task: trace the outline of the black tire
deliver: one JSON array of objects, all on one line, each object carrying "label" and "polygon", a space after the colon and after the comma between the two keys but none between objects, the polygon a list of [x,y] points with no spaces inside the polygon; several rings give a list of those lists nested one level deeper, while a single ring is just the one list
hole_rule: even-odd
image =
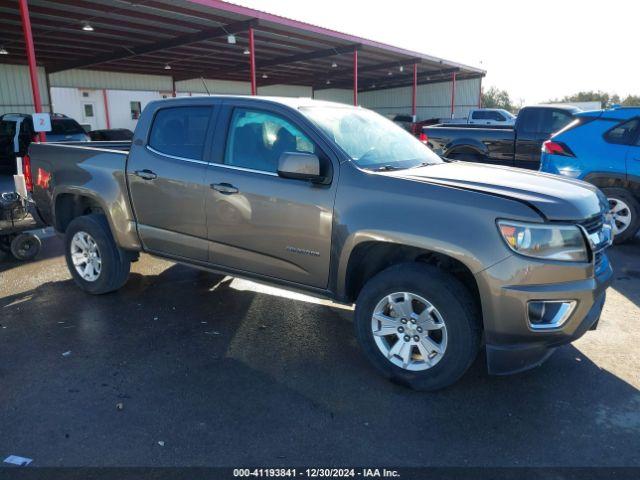
[{"label": "black tire", "polygon": [[631,221],[626,229],[622,233],[618,234],[614,237],[614,244],[622,244],[634,238],[640,228],[640,205],[637,199],[627,189],[616,187],[607,187],[602,189],[602,191],[610,201],[610,204],[617,200],[624,202],[628,207],[628,212],[631,217]]},{"label": "black tire", "polygon": [[[130,270],[130,258],[127,252],[118,247],[111,233],[109,225],[103,214],[92,214],[75,218],[69,225],[66,231],[65,244],[65,255],[68,268],[76,284],[84,291],[91,294],[105,294],[119,289],[127,280]],[[88,281],[79,274],[74,265],[71,254],[71,245],[73,237],[77,232],[85,232],[90,235],[97,245],[101,261],[101,270],[96,279],[92,281]]]},{"label": "black tire", "polygon": [[10,248],[12,255],[17,259],[23,261],[28,261],[34,259],[39,253],[41,246],[41,240],[35,235],[28,233],[23,233],[18,235],[11,241]]},{"label": "black tire", "polygon": [[[421,391],[432,391],[444,388],[454,383],[465,373],[476,357],[480,346],[481,329],[476,307],[472,297],[464,285],[450,274],[436,267],[418,263],[407,263],[391,267],[376,275],[365,284],[358,297],[354,317],[356,336],[365,355],[383,376],[399,383]],[[439,362],[426,370],[410,371],[394,364],[383,354],[376,344],[371,325],[372,316],[377,303],[386,296],[399,291],[405,291],[417,294],[427,300],[440,312],[446,326],[448,340],[446,348]]]}]

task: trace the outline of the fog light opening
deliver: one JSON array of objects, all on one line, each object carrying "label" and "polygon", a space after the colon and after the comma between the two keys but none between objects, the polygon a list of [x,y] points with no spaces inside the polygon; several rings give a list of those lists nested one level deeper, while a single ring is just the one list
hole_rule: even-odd
[{"label": "fog light opening", "polygon": [[530,327],[534,330],[547,330],[560,328],[567,320],[575,309],[577,302],[574,300],[555,300],[543,301],[537,300],[528,302],[528,319]]}]

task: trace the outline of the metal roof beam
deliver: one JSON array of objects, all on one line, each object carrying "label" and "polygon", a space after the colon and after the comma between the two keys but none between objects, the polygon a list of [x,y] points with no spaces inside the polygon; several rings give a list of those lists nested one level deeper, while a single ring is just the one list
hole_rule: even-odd
[{"label": "metal roof beam", "polygon": [[[256,68],[265,68],[288,64],[339,55],[352,52],[360,48],[361,44],[351,44],[342,46],[303,53],[291,55],[282,56],[271,59],[260,60],[256,59]],[[213,78],[233,72],[248,70],[249,66],[248,62],[233,64],[227,68],[214,71],[204,72],[203,73]],[[177,81],[182,80],[186,80],[193,77],[180,76],[175,78]],[[173,63],[179,66],[179,60]]]},{"label": "metal roof beam", "polygon": [[220,36],[237,33],[247,30],[251,26],[255,27],[259,21],[253,18],[252,20],[242,21],[204,30],[149,44],[128,48],[121,48],[106,54],[98,55],[89,59],[78,60],[61,64],[54,65],[47,70],[51,73],[77,68],[81,68],[93,66],[112,61],[134,57],[140,55],[199,42]]}]

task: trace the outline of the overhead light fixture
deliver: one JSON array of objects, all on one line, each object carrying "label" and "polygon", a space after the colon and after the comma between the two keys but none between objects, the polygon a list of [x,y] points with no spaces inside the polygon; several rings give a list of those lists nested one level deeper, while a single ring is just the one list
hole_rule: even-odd
[{"label": "overhead light fixture", "polygon": [[390,76],[394,75],[393,74],[390,70],[387,75]]},{"label": "overhead light fixture", "polygon": [[331,81],[330,80],[326,80],[326,84],[329,85],[331,84]]},{"label": "overhead light fixture", "polygon": [[250,55],[250,50],[247,48],[245,48],[243,52],[244,55]]},{"label": "overhead light fixture", "polygon": [[91,32],[95,30],[94,29],[91,24],[87,23],[89,22],[84,22],[82,28],[83,31]]},{"label": "overhead light fixture", "polygon": [[372,84],[371,87],[371,88],[375,88],[376,86],[376,84]]},{"label": "overhead light fixture", "polygon": [[0,55],[7,55],[10,53],[2,46],[0,46]]},{"label": "overhead light fixture", "polygon": [[331,67],[332,68],[337,68],[338,66],[336,62],[334,62],[336,61],[332,62]]},{"label": "overhead light fixture", "polygon": [[236,44],[236,39],[235,35],[231,34],[230,33],[227,37],[227,42],[230,44]]},{"label": "overhead light fixture", "polygon": [[268,78],[268,75],[266,74],[262,74],[261,78],[266,79]]},{"label": "overhead light fixture", "polygon": [[404,71],[404,67],[402,66],[403,65],[399,66],[399,71],[402,72]]},{"label": "overhead light fixture", "polygon": [[172,69],[171,65],[167,63],[167,64],[164,65],[164,70],[170,70]]}]

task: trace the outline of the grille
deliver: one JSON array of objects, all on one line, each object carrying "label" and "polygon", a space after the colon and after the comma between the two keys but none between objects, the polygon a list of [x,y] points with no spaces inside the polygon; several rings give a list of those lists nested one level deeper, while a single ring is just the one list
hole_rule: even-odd
[{"label": "grille", "polygon": [[605,263],[605,256],[604,252],[600,251],[595,254],[594,263],[594,268],[596,272],[600,272]]},{"label": "grille", "polygon": [[600,230],[604,223],[604,214],[598,214],[594,216],[581,222],[580,221],[580,225],[590,234],[594,233]]}]

